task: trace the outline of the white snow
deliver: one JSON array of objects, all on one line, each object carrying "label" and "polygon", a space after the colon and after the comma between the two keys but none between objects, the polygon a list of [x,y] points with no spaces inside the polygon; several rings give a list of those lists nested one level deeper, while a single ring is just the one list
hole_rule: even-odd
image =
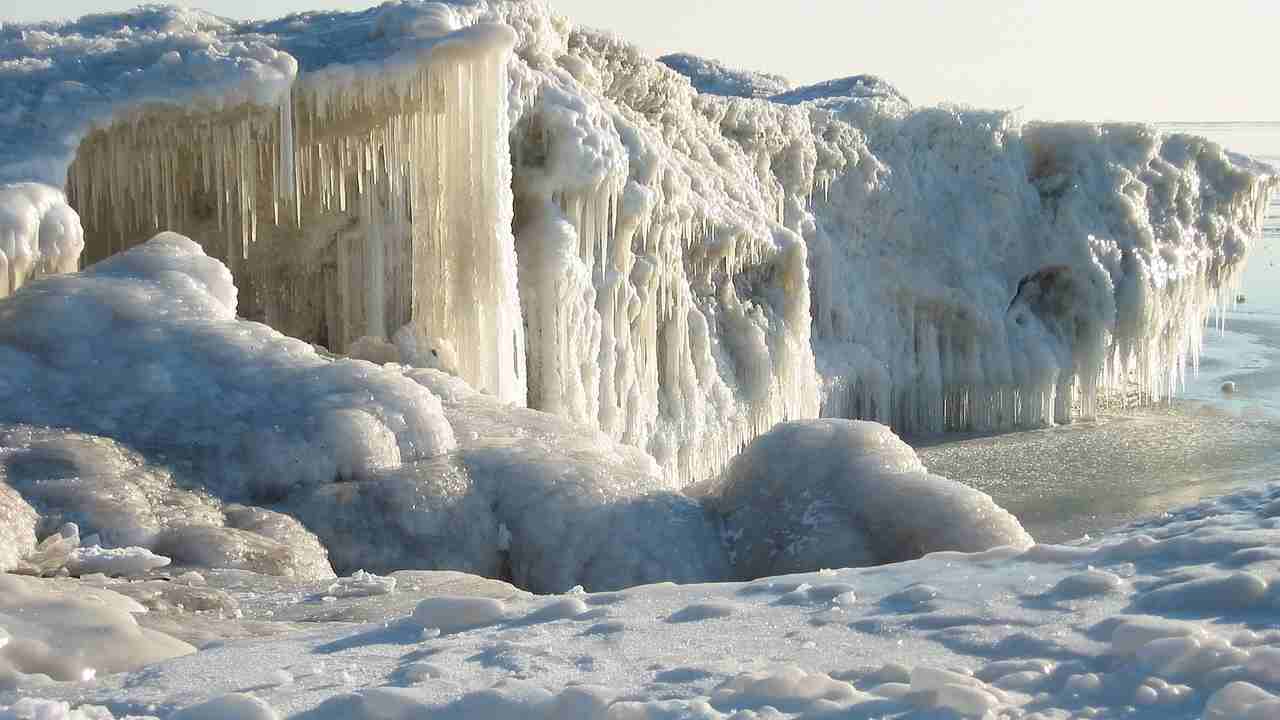
[{"label": "white snow", "polygon": [[883,425],[864,421],[820,420],[784,422],[760,437],[737,456],[717,483],[699,490],[726,519],[726,531],[736,575],[742,579],[857,565],[869,565],[906,560],[940,550],[975,552],[999,546],[1028,547],[1033,541],[1016,519],[981,492],[927,472],[913,450]]},{"label": "white snow", "polygon": [[[556,597],[456,595],[422,596],[405,575],[394,594],[344,600],[375,605],[404,594],[398,617],[370,613],[371,624],[323,623],[302,627],[272,617],[297,603],[296,589],[243,575],[226,589],[244,600],[245,617],[225,625],[249,624],[272,637],[234,635],[194,653],[112,676],[100,671],[92,684],[51,684],[20,675],[17,689],[0,690],[0,708],[31,696],[78,704],[149,709],[160,716],[240,693],[236,707],[272,708],[277,715],[313,718],[462,717],[748,717],[746,710],[777,718],[856,717],[1002,717],[1267,718],[1280,703],[1280,633],[1274,629],[1280,561],[1262,552],[1280,541],[1280,529],[1265,510],[1280,500],[1279,484],[1173,511],[1158,520],[1114,531],[1087,545],[933,554],[918,560],[861,569],[826,570],[741,583],[643,586],[616,593],[575,593]],[[0,577],[0,582],[63,588],[77,582]],[[6,620],[12,638],[3,654],[34,631]],[[99,591],[79,582],[76,597]],[[207,622],[178,613],[177,622]],[[215,570],[209,582],[225,582]]]}]

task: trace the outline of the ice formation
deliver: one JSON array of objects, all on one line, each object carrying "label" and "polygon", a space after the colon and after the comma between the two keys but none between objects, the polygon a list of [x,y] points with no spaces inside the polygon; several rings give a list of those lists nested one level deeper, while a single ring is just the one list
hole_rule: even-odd
[{"label": "ice formation", "polygon": [[30,279],[44,275],[76,271],[83,245],[83,234],[78,215],[68,204],[62,192],[43,184],[27,182],[0,185],[0,298],[7,296]]},{"label": "ice formation", "polygon": [[746,579],[816,570],[826,567],[873,565],[916,558],[938,550],[980,551],[999,546],[1028,547],[1033,541],[1015,518],[996,504],[985,493],[927,472],[914,451],[883,425],[864,421],[822,420],[783,423],[755,440],[732,462],[718,483],[704,489],[712,506],[726,517],[725,529],[737,578]]},{"label": "ice formation", "polygon": [[759,98],[769,98],[792,90],[792,84],[784,77],[777,75],[730,68],[715,60],[686,53],[676,53],[658,57],[658,62],[689,78],[696,90],[701,93],[734,97]]},{"label": "ice formation", "polygon": [[144,244],[100,262],[80,274],[55,276],[23,288],[0,305],[0,354],[7,370],[0,382],[0,421],[73,428],[155,451],[178,448],[186,460],[201,467],[204,485],[226,497],[270,498],[287,492],[289,484],[328,483],[339,477],[354,478],[373,470],[439,454],[453,447],[454,438],[435,396],[397,374],[360,361],[327,361],[306,343],[285,337],[265,326],[235,319],[237,291],[225,266],[207,257],[192,240],[167,232]]},{"label": "ice formation", "polygon": [[[84,223],[87,261],[105,256],[162,228],[185,232],[229,265],[241,289],[241,314],[335,351],[447,369],[500,399],[562,415],[650,453],[675,488],[713,476],[749,441],[781,420],[829,416],[880,420],[906,432],[1043,425],[1092,414],[1100,393],[1135,387],[1151,399],[1172,393],[1196,357],[1202,321],[1233,283],[1275,177],[1206,141],[1140,127],[1024,123],[1009,113],[914,107],[879,77],[855,76],[794,90],[687,55],[665,60],[691,80],[612,36],[575,28],[535,2],[486,0],[468,3],[397,3],[363,11],[237,24],[192,11],[163,8],[0,32],[1,72],[19,88],[3,140],[15,151],[0,178],[62,184]],[[64,264],[75,247],[72,216],[59,210],[57,252],[45,253]],[[79,109],[41,131],[40,108],[75,100]],[[30,230],[10,253],[30,265]]]}]

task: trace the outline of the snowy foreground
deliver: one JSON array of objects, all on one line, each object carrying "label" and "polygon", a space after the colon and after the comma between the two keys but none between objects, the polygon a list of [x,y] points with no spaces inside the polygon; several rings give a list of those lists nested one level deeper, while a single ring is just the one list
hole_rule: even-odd
[{"label": "snowy foreground", "polygon": [[[58,683],[27,677],[0,695],[0,717],[61,718],[70,706],[106,705],[112,713],[182,718],[569,718],[992,717],[1275,718],[1280,706],[1280,485],[1183,509],[1143,526],[1115,532],[1086,545],[998,549],[979,554],[941,553],[899,564],[709,585],[651,585],[614,593],[531,596],[501,583],[448,573],[401,573],[305,584],[234,571],[154,575],[168,581],[56,580],[0,576],[0,616],[11,635],[0,661],[82,681]],[[166,655],[175,657],[133,672],[93,678],[92,668],[125,669]],[[160,628],[205,647],[200,651],[149,628]],[[107,718],[107,711],[82,708],[80,717]]]}]

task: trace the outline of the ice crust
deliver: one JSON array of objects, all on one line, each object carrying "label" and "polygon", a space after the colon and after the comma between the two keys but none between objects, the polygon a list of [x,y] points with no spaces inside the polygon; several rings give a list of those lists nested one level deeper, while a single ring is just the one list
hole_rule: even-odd
[{"label": "ice crust", "polygon": [[[364,597],[325,598],[292,580],[221,571],[207,572],[208,585],[236,601],[243,615],[217,620],[197,611],[166,611],[173,627],[214,627],[213,640],[203,650],[86,683],[51,683],[28,675],[16,676],[17,687],[0,688],[0,711],[29,717],[37,701],[60,719],[76,706],[138,709],[168,718],[178,711],[260,712],[309,720],[333,718],[732,718],[917,717],[1066,719],[1076,717],[1247,720],[1272,717],[1280,703],[1280,636],[1269,621],[1280,608],[1276,515],[1280,485],[1241,491],[1073,546],[1006,547],[973,554],[946,552],[875,568],[816,571],[738,583],[644,586],[620,592],[534,596],[458,574],[400,573],[393,591]],[[0,657],[61,618],[46,607],[95,594],[125,616],[139,608],[120,594],[135,583],[0,578],[0,583],[19,583],[27,612]],[[86,664],[63,655],[65,645],[52,646],[52,657],[74,672]]]},{"label": "ice crust", "polygon": [[[1202,320],[1231,289],[1275,177],[1206,141],[1140,126],[1026,123],[1009,113],[912,106],[883,79],[860,75],[756,98],[755,77],[691,56],[666,59],[691,80],[613,36],[576,28],[535,2],[393,3],[357,13],[321,13],[260,23],[235,23],[192,11],[161,7],[3,32],[4,72],[17,81],[6,139],[19,149],[1,177],[62,183],[85,223],[86,259],[95,260],[166,227],[187,233],[229,265],[242,290],[241,314],[332,350],[450,369],[481,390],[589,425],[653,455],[674,488],[712,477],[746,444],[779,421],[824,416],[878,420],[904,432],[1037,426],[1090,416],[1101,393],[1166,397],[1195,362]],[[44,102],[57,106],[73,89],[87,100],[50,132],[36,126]],[[165,102],[156,88],[214,78]]]}]

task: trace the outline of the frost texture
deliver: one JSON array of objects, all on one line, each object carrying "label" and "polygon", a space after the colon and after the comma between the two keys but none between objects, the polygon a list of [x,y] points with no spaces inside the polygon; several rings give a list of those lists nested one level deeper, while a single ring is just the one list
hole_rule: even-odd
[{"label": "frost texture", "polygon": [[822,569],[899,562],[942,550],[976,552],[999,546],[1028,547],[1033,541],[1016,519],[984,493],[927,472],[913,450],[886,427],[866,421],[820,420],[783,423],[756,440],[730,464],[723,477],[706,491],[709,502],[726,517],[726,533],[737,576],[746,579]]}]

